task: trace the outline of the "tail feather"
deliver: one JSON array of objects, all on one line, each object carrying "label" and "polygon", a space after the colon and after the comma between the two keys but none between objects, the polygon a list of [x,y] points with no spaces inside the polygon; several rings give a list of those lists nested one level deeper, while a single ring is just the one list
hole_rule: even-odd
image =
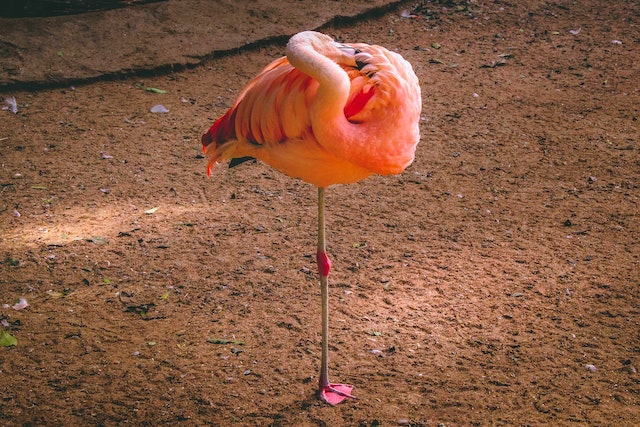
[{"label": "tail feather", "polygon": [[201,140],[203,151],[208,158],[207,176],[210,176],[213,166],[221,160],[227,160],[232,157],[231,150],[235,146],[236,138],[234,122],[236,109],[232,108],[215,122],[207,132],[202,136]]},{"label": "tail feather", "polygon": [[204,149],[210,144],[215,142],[216,146],[232,139],[236,139],[234,122],[236,109],[232,107],[227,113],[220,117],[202,137],[201,141]]},{"label": "tail feather", "polygon": [[203,151],[208,159],[207,174],[209,177],[213,168],[217,163],[221,163],[230,160],[234,161],[233,167],[234,166],[248,159],[241,157],[235,160],[234,154],[235,154],[238,141],[234,139],[215,145],[204,146]]}]

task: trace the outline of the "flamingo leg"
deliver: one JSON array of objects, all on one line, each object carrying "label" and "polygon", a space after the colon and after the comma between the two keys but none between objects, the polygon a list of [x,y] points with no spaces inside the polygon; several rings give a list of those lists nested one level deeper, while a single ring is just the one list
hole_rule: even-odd
[{"label": "flamingo leg", "polygon": [[317,262],[320,279],[322,308],[322,343],[321,366],[319,381],[319,391],[321,400],[334,406],[347,398],[356,398],[350,394],[353,387],[351,385],[330,383],[328,376],[328,351],[329,329],[328,284],[328,275],[331,267],[331,263],[326,253],[325,224],[324,206],[325,204],[325,189],[319,186],[318,191],[318,235]]}]

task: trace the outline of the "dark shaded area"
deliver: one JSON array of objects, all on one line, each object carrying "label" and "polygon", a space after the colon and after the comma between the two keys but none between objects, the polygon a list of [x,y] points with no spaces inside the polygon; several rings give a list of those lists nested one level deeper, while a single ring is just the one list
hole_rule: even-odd
[{"label": "dark shaded area", "polygon": [[168,0],[5,0],[0,5],[0,16],[8,18],[33,17],[44,17],[76,14],[101,10],[107,10],[125,7],[142,4],[160,2]]},{"label": "dark shaded area", "polygon": [[345,26],[363,19],[374,18],[399,7],[402,2],[387,0],[361,0],[350,2],[339,2],[338,8],[328,8],[325,4],[307,0],[288,0],[278,4],[268,0],[245,2],[190,0],[128,2],[111,0],[111,4],[139,4],[139,7],[127,7],[66,16],[10,18],[0,17],[0,91],[74,85],[106,79],[118,79],[133,75],[144,77],[189,69],[211,59],[272,44],[284,44],[291,35],[303,30]]}]

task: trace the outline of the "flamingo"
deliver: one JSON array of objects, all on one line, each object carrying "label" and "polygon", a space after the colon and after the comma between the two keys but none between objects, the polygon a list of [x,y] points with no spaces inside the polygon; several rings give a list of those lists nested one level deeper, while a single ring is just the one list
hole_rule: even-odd
[{"label": "flamingo", "polygon": [[318,189],[318,238],[316,259],[321,290],[322,318],[322,349],[319,382],[319,398],[328,404],[335,405],[352,396],[352,385],[329,382],[328,370],[329,311],[328,304],[328,278],[331,262],[326,252],[325,223],[325,189],[331,185],[357,182],[373,174],[387,175],[400,173],[412,163],[419,140],[419,121],[421,110],[421,93],[418,80],[410,64],[403,57],[380,46],[357,43],[351,44],[339,43],[323,33],[305,31],[291,37],[286,48],[286,56],[273,61],[241,91],[232,107],[216,121],[202,137],[203,150],[208,160],[208,176],[215,164],[229,161],[229,168],[248,160],[258,159],[287,175],[315,185]]}]

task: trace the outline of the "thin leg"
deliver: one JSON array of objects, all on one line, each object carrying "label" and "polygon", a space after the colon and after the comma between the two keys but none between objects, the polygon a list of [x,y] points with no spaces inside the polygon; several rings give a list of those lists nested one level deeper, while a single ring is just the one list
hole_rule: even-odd
[{"label": "thin leg", "polygon": [[353,387],[350,385],[329,383],[328,374],[328,347],[329,331],[328,327],[329,323],[328,294],[328,275],[331,267],[331,263],[326,253],[325,226],[324,207],[325,203],[324,198],[324,188],[318,188],[318,235],[317,262],[320,279],[322,308],[322,347],[321,366],[319,382],[320,399],[334,406],[347,398],[356,398],[350,394]]}]

